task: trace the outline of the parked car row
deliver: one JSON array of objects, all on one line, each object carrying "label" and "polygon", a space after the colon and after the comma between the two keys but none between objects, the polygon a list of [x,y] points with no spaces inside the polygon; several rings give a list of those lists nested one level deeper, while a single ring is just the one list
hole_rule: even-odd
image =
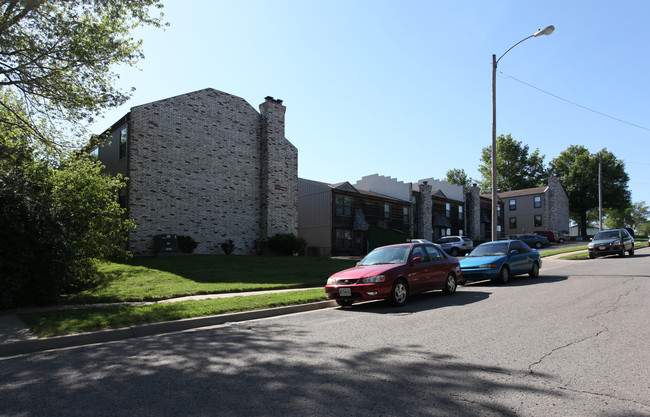
[{"label": "parked car row", "polygon": [[469,280],[484,280],[488,279],[505,284],[514,275],[527,274],[534,278],[538,276],[542,263],[540,254],[520,240],[513,240],[490,242],[479,245],[462,260],[449,255],[438,245],[425,240],[416,240],[409,243],[390,245],[376,248],[363,258],[355,267],[340,271],[329,277],[325,287],[327,300],[335,300],[340,306],[350,306],[355,302],[380,299],[385,299],[395,306],[400,306],[406,303],[410,295],[435,290],[441,290],[446,294],[454,294],[458,284],[462,284]]}]

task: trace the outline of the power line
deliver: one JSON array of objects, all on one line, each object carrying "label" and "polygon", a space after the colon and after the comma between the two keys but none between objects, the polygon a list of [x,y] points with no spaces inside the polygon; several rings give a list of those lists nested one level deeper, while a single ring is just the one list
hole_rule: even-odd
[{"label": "power line", "polygon": [[544,90],[540,88],[518,79],[502,72],[498,72],[502,75],[508,78],[510,78],[520,83],[544,93],[553,97],[561,100],[573,105],[600,115],[622,123],[645,130],[650,132],[650,128],[642,126],[614,117],[579,104]]}]

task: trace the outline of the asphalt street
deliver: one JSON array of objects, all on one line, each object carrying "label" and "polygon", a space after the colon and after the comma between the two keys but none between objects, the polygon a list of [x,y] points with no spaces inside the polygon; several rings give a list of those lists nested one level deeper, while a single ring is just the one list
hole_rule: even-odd
[{"label": "asphalt street", "polygon": [[436,292],[415,297],[406,306],[394,309],[379,301],[346,308],[331,308],[264,319],[235,322],[186,331],[0,358],[0,416],[160,415],[165,416],[318,415],[445,416],[650,416],[650,326],[650,249],[644,248],[632,257],[575,261],[545,260],[539,279],[518,278],[503,287],[481,282],[462,287],[452,297]]}]

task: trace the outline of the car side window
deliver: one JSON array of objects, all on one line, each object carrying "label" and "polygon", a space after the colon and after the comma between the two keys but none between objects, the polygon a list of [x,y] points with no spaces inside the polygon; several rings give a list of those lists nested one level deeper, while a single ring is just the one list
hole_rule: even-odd
[{"label": "car side window", "polygon": [[522,243],[515,241],[511,244],[510,250],[516,250],[519,254],[523,254],[528,252],[528,251]]},{"label": "car side window", "polygon": [[412,255],[412,259],[416,259],[414,258],[419,257],[424,261],[426,261],[428,260],[426,255],[422,247],[418,246],[414,248]]},{"label": "car side window", "polygon": [[433,261],[437,261],[443,259],[444,259],[444,255],[442,254],[438,248],[428,245],[430,246],[426,246],[426,249],[429,255],[430,260]]}]

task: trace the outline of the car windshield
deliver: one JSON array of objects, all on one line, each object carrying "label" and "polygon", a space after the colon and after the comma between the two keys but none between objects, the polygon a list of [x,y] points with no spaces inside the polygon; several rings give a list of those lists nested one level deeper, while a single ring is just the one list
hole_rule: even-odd
[{"label": "car windshield", "polygon": [[406,263],[409,254],[410,246],[396,246],[394,247],[386,247],[378,248],[372,251],[359,262],[358,266],[384,264],[402,264]]},{"label": "car windshield", "polygon": [[496,242],[490,243],[483,244],[474,249],[469,255],[471,257],[489,256],[500,255],[506,255],[508,248],[508,243],[504,242]]},{"label": "car windshield", "polygon": [[620,237],[619,235],[619,231],[615,230],[611,230],[613,231],[606,231],[600,232],[595,235],[594,240],[600,240],[615,239]]}]

